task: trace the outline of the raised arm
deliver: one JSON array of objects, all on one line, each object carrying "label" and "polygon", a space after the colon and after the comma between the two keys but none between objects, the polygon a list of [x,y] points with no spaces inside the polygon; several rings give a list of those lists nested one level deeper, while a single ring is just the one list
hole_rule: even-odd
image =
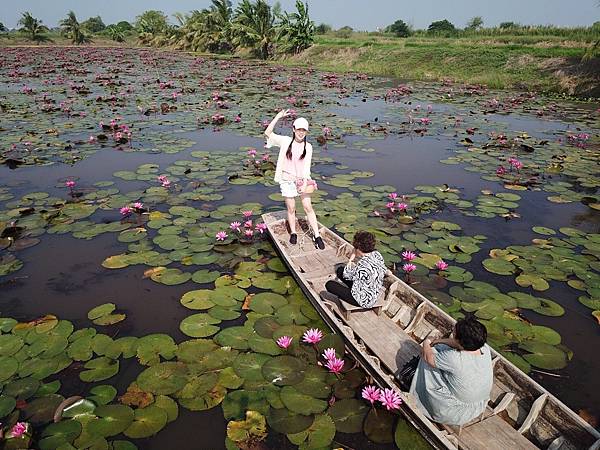
[{"label": "raised arm", "polygon": [[265,134],[267,138],[269,138],[273,131],[275,126],[280,119],[286,117],[290,115],[288,109],[286,109],[278,112],[277,114],[265,130],[264,133]]}]

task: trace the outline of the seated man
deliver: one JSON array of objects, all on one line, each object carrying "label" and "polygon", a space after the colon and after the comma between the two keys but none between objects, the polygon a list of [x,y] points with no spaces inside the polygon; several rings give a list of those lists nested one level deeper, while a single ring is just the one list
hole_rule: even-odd
[{"label": "seated man", "polygon": [[365,308],[370,308],[376,303],[379,295],[383,289],[383,280],[388,270],[385,265],[382,255],[375,249],[376,240],[372,233],[365,231],[360,231],[355,234],[353,242],[354,249],[346,266],[336,268],[336,275],[343,283],[331,280],[326,283],[325,287],[328,292],[351,304]]},{"label": "seated man", "polygon": [[454,332],[454,338],[433,340],[427,339],[423,342],[422,356],[411,384],[410,392],[414,397],[417,404],[425,415],[435,422],[451,425],[462,425],[479,416],[485,409],[489,399],[493,381],[493,372],[490,348],[486,345],[487,329],[473,317],[457,320]]}]

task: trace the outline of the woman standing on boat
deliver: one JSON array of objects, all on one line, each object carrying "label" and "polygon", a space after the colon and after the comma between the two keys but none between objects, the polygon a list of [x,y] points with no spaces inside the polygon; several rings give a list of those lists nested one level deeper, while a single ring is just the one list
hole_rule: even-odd
[{"label": "woman standing on boat", "polygon": [[493,381],[493,372],[490,348],[486,345],[487,333],[486,328],[473,317],[457,320],[454,332],[454,338],[433,340],[427,339],[423,342],[422,356],[413,379],[410,390],[421,410],[432,420],[439,423],[451,425],[464,425],[484,412],[489,399]]},{"label": "woman standing on boat", "polygon": [[300,196],[303,208],[313,233],[315,246],[324,250],[324,243],[319,233],[318,224],[311,200],[310,193],[316,189],[316,183],[312,180],[310,171],[313,150],[311,144],[307,142],[307,136],[309,125],[307,119],[300,117],[293,122],[293,137],[274,134],[273,130],[279,120],[289,116],[289,110],[281,110],[271,122],[264,132],[267,138],[267,149],[276,146],[280,148],[276,168],[274,180],[280,184],[281,193],[285,200],[288,223],[290,227],[290,237],[289,241],[292,245],[297,243],[296,223],[296,197]]}]

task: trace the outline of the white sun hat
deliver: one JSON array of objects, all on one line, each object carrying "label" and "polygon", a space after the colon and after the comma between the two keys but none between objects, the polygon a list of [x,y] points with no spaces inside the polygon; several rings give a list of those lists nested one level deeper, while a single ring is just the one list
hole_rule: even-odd
[{"label": "white sun hat", "polygon": [[304,129],[308,131],[309,127],[308,120],[302,117],[300,117],[293,121],[293,127],[296,129]]}]

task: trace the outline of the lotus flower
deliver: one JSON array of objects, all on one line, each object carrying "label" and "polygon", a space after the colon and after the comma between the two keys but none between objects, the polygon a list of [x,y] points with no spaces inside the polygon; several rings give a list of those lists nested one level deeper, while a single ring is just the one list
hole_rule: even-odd
[{"label": "lotus flower", "polygon": [[315,328],[316,329],[310,329],[306,331],[303,335],[303,342],[311,344],[315,344],[319,342],[323,338],[323,334],[319,329]]},{"label": "lotus flower", "polygon": [[334,348],[328,348],[324,350],[323,355],[322,355],[325,360],[329,361],[337,358],[336,353],[336,352]]},{"label": "lotus flower", "polygon": [[344,359],[334,358],[332,359],[327,361],[325,365],[332,373],[336,374],[340,373],[343,368],[344,364]]},{"label": "lotus flower", "polygon": [[442,260],[438,260],[440,261],[437,261],[436,266],[437,269],[442,271],[447,269],[448,268],[448,264]]},{"label": "lotus flower", "polygon": [[386,203],[386,208],[387,208],[391,211],[389,212],[393,212],[395,211],[395,207],[396,205],[394,201]]},{"label": "lotus flower", "polygon": [[294,337],[286,336],[281,336],[283,337],[278,338],[276,342],[278,346],[284,349],[286,349],[292,344],[293,338]]},{"label": "lotus flower", "polygon": [[403,265],[403,270],[407,273],[409,273],[415,270],[416,270],[416,266],[414,264],[408,263]]},{"label": "lotus flower", "polygon": [[398,394],[394,390],[390,389],[385,389],[381,394],[379,401],[385,406],[387,410],[391,410],[398,409],[401,404],[402,404],[402,400]]},{"label": "lotus flower", "polygon": [[431,119],[427,118],[421,118],[420,120],[421,124],[425,125],[429,125],[431,123]]},{"label": "lotus flower", "polygon": [[267,153],[266,153],[262,155],[262,161],[268,161],[270,157],[271,156]]},{"label": "lotus flower", "polygon": [[224,231],[218,231],[220,232],[216,233],[216,239],[219,241],[224,241],[228,236],[226,232]]},{"label": "lotus flower", "polygon": [[248,155],[251,157],[255,157],[257,153],[257,150],[253,148],[252,148],[248,150]]},{"label": "lotus flower", "polygon": [[169,186],[170,188],[171,182],[168,180],[166,180],[162,182],[162,187],[168,188]]},{"label": "lotus flower", "polygon": [[71,180],[69,180],[65,182],[65,186],[72,189],[76,184],[75,181]]},{"label": "lotus flower", "polygon": [[241,117],[238,115],[234,118],[234,122],[238,123],[241,122]]},{"label": "lotus flower", "polygon": [[13,427],[11,430],[11,433],[13,437],[18,438],[22,436],[27,430],[27,424],[24,422],[17,422]]},{"label": "lotus flower", "polygon": [[362,398],[368,401],[374,406],[374,402],[380,400],[382,393],[380,389],[378,387],[370,385],[363,388],[362,393]]},{"label": "lotus flower", "polygon": [[265,223],[261,223],[256,225],[256,230],[263,234],[266,229],[267,229],[267,225]]},{"label": "lotus flower", "polygon": [[398,194],[395,192],[393,192],[388,195],[388,197],[392,200],[394,200],[398,198]]},{"label": "lotus flower", "polygon": [[247,210],[249,211],[243,211],[242,213],[245,218],[250,218],[248,217],[252,216],[253,211],[251,210]]},{"label": "lotus flower", "polygon": [[125,207],[120,208],[120,211],[121,215],[126,216],[132,213],[132,208],[128,206],[123,206]]},{"label": "lotus flower", "polygon": [[251,228],[253,226],[253,222],[252,220],[248,220],[244,222],[244,227],[247,228]]},{"label": "lotus flower", "polygon": [[235,222],[230,223],[230,229],[234,231],[240,232],[241,223],[237,221],[233,221]]},{"label": "lotus flower", "polygon": [[96,137],[91,135],[90,135],[88,140],[91,144],[92,143],[96,141]]},{"label": "lotus flower", "polygon": [[402,202],[402,203],[397,204],[397,208],[401,211],[407,211],[405,210],[409,207],[408,206],[407,204]]},{"label": "lotus flower", "polygon": [[417,256],[414,252],[407,250],[408,251],[404,251],[402,254],[403,259],[410,262],[410,261],[414,260]]},{"label": "lotus flower", "polygon": [[504,175],[506,173],[506,169],[502,166],[499,166],[496,170],[496,174],[499,175]]},{"label": "lotus flower", "polygon": [[329,136],[331,133],[331,129],[328,127],[323,127],[322,131],[324,136]]},{"label": "lotus flower", "polygon": [[144,208],[144,207],[143,203],[139,202],[135,202],[133,205],[134,208],[138,210],[140,210]]},{"label": "lotus flower", "polygon": [[245,229],[244,232],[245,237],[252,237],[254,233],[254,231],[252,229],[248,228],[249,229]]}]

